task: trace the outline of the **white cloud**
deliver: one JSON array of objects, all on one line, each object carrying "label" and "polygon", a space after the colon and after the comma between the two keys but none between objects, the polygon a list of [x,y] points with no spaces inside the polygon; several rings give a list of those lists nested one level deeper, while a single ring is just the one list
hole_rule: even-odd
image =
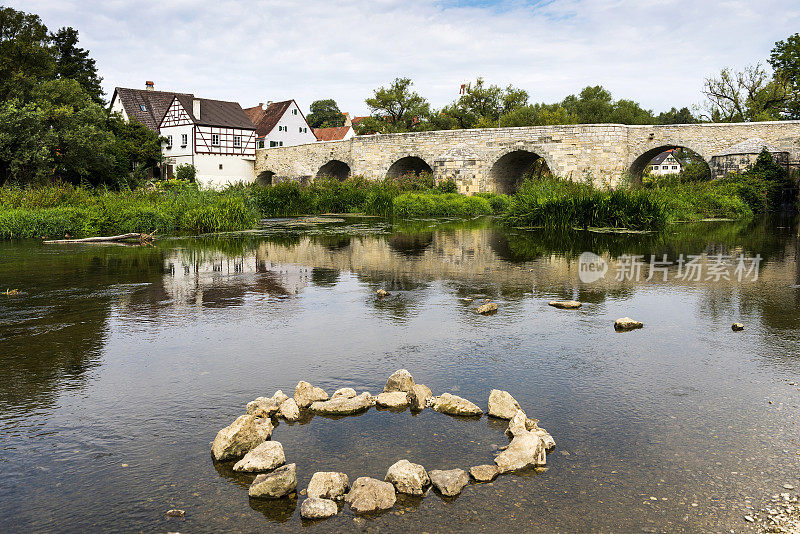
[{"label": "white cloud", "polygon": [[245,106],[268,100],[295,98],[305,110],[314,99],[335,98],[342,109],[359,114],[367,113],[364,98],[399,75],[413,78],[416,90],[438,107],[456,98],[459,85],[481,75],[494,84],[523,86],[536,101],[555,101],[592,83],[608,87],[616,98],[631,98],[656,111],[699,102],[702,79],[726,66],[740,67],[767,58],[774,41],[785,38],[800,27],[800,7],[795,0],[724,1],[690,0],[559,0],[536,2],[471,3],[464,6],[427,0],[312,0],[292,1],[109,0],[11,0],[10,6],[39,14],[51,29],[67,25],[78,28],[82,43],[96,59],[108,93],[116,86],[142,87],[147,79],[155,80],[158,89],[188,91],[205,97],[235,100]]}]

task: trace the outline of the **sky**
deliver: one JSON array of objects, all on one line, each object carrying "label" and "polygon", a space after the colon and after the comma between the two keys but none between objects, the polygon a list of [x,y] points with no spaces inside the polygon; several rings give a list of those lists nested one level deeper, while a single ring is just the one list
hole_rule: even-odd
[{"label": "sky", "polygon": [[617,98],[633,99],[655,112],[702,103],[702,81],[725,67],[740,68],[767,59],[774,43],[800,30],[800,2],[796,0],[544,0],[533,1],[425,0],[217,0],[0,0],[4,5],[40,15],[50,30],[69,25],[79,30],[81,44],[95,59],[109,99],[115,86],[143,88],[146,80],[153,80],[158,90],[189,92],[201,97],[237,101],[244,107],[294,98],[305,112],[314,99],[334,98],[341,109],[355,115],[369,114],[364,99],[397,77],[411,77],[416,91],[438,108],[457,98],[460,85],[481,76],[489,83],[524,88],[535,102],[556,102],[588,85],[603,85]]}]

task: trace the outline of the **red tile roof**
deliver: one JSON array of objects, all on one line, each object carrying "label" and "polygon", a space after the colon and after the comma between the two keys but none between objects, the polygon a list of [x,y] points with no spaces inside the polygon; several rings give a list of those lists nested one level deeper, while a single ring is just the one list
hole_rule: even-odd
[{"label": "red tile roof", "polygon": [[348,126],[343,126],[341,127],[314,128],[313,131],[318,141],[326,141],[343,140],[352,127]]},{"label": "red tile roof", "polygon": [[267,135],[272,131],[289,107],[295,101],[291,100],[279,102],[274,102],[268,106],[265,111],[261,105],[243,109],[245,113],[256,127],[256,136],[263,137]]}]

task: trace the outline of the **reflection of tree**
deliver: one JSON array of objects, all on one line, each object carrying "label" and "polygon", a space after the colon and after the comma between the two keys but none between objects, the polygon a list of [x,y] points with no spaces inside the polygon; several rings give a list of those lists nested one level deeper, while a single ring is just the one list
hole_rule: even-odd
[{"label": "reflection of tree", "polygon": [[350,246],[352,237],[348,234],[324,234],[322,235],[311,235],[310,238],[311,242],[322,245],[329,250],[334,251],[340,250]]},{"label": "reflection of tree", "polygon": [[319,267],[314,267],[311,271],[311,281],[313,285],[320,287],[334,287],[338,281],[339,277],[339,270]]},{"label": "reflection of tree", "polygon": [[[162,252],[153,248],[102,247],[76,251],[15,245],[13,249],[9,246],[0,256],[11,261],[0,261],[0,280],[27,293],[23,296],[5,299],[0,314],[0,338],[2,342],[3,365],[0,371],[0,409],[5,410],[17,406],[36,407],[50,405],[66,383],[71,388],[82,387],[88,370],[99,364],[106,333],[108,313],[112,303],[127,291],[123,285],[151,282],[148,287],[159,286],[163,268]],[[132,294],[143,288],[130,288]]]},{"label": "reflection of tree", "polygon": [[396,232],[389,237],[388,242],[390,248],[405,256],[421,256],[433,241],[433,232],[410,233]]}]

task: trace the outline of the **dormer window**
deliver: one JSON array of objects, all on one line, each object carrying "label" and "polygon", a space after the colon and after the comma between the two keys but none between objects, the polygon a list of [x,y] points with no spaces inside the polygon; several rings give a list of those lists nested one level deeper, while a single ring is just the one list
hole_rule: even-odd
[{"label": "dormer window", "polygon": [[143,112],[147,111],[146,105],[142,104],[140,104],[140,108]]},{"label": "dormer window", "polygon": [[298,110],[297,109],[293,109],[292,112],[295,116],[296,115],[298,114]]}]

